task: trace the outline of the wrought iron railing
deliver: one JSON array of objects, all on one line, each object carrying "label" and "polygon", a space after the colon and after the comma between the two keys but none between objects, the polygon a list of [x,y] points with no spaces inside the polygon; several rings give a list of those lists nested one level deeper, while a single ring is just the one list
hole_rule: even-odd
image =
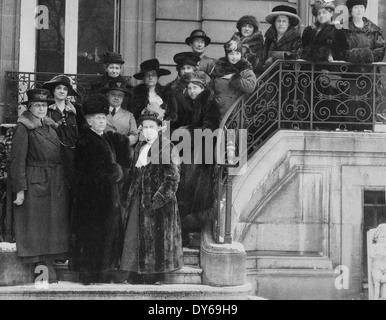
[{"label": "wrought iron railing", "polygon": [[[248,142],[245,156],[251,158],[268,139],[280,129],[300,130],[343,131],[375,131],[377,125],[386,124],[386,72],[382,72],[386,64],[353,65],[345,62],[334,62],[321,65],[303,61],[285,61],[281,60],[276,62],[259,77],[257,86],[254,93],[242,96],[238,99],[223,118],[220,128],[220,134],[225,130],[233,129],[237,134],[241,129],[248,130]],[[229,167],[225,158],[225,164],[218,166],[218,201],[217,205],[218,209],[217,223],[214,229],[217,242],[232,243],[232,198],[232,182],[233,176],[228,174]],[[235,138],[236,153],[241,151],[238,145],[239,138]],[[222,141],[219,135],[218,141]]]}]

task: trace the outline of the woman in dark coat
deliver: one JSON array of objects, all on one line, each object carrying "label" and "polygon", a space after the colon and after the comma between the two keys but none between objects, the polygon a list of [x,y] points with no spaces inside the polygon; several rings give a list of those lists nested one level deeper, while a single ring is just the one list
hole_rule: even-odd
[{"label": "woman in dark coat", "polygon": [[238,32],[237,32],[232,36],[231,40],[240,41],[243,47],[243,56],[250,62],[253,67],[254,72],[257,74],[261,74],[263,70],[263,58],[264,38],[262,34],[259,30],[259,24],[255,16],[249,15],[245,15],[238,20],[237,25]]},{"label": "woman in dark coat", "polygon": [[[148,283],[152,283],[163,280],[164,274],[180,269],[183,265],[183,256],[181,238],[181,227],[176,195],[180,178],[178,153],[170,141],[161,136],[162,117],[156,112],[145,110],[138,122],[142,127],[145,141],[139,143],[136,147],[132,164],[131,184],[128,194],[129,220],[127,226],[121,263],[121,270],[132,272],[130,281],[134,281],[133,277],[144,276],[140,279],[135,280]],[[164,164],[165,156],[168,160]]]},{"label": "woman in dark coat", "polygon": [[104,133],[109,112],[109,104],[107,98],[103,95],[91,95],[83,104],[83,109],[89,128],[82,132],[76,145],[74,165],[75,165],[75,172],[73,188],[72,224],[73,246],[73,268],[80,273],[80,280],[85,284],[102,281],[102,277],[106,277],[118,267],[122,243],[120,199],[118,184],[123,177],[122,166],[130,166],[131,153],[130,141],[127,136],[111,132]]},{"label": "woman in dark coat", "polygon": [[137,122],[141,116],[142,110],[152,108],[156,109],[161,108],[166,112],[168,101],[168,96],[169,94],[163,86],[159,82],[159,77],[172,74],[169,70],[161,68],[157,59],[151,59],[143,62],[140,67],[141,71],[133,76],[136,79],[144,82],[135,87],[133,91],[133,99],[132,112]]},{"label": "woman in dark coat", "polygon": [[71,79],[64,75],[60,75],[45,83],[42,87],[50,91],[55,100],[55,104],[49,106],[48,115],[51,119],[55,121],[57,125],[56,131],[60,140],[63,166],[67,188],[69,189],[71,185],[73,174],[73,164],[75,145],[78,138],[78,127],[76,119],[77,111],[72,103],[67,99],[69,96],[76,97],[79,95],[73,90],[72,86]]},{"label": "woman in dark coat", "polygon": [[52,127],[56,124],[46,116],[49,104],[55,102],[47,99],[50,91],[43,89],[35,89],[27,91],[28,99],[28,110],[19,119],[13,135],[12,148],[10,159],[10,181],[12,189],[16,196],[14,212],[17,252],[24,263],[46,264],[49,272],[49,283],[57,282],[56,274],[53,262],[58,259],[67,259],[69,248],[69,223],[67,211],[67,197],[63,169],[61,163],[61,153],[60,142],[55,131]]},{"label": "woman in dark coat", "polygon": [[274,62],[279,59],[296,59],[300,58],[302,45],[301,34],[296,28],[300,24],[300,19],[295,8],[285,5],[281,5],[274,8],[271,13],[266,16],[266,21],[272,25],[267,31],[265,35],[264,53],[263,57],[265,68],[269,67]]}]

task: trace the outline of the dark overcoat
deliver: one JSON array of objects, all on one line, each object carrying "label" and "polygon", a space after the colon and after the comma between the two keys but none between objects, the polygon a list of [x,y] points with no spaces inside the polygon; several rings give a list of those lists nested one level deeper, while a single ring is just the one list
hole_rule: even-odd
[{"label": "dark overcoat", "polygon": [[114,268],[118,266],[122,245],[121,210],[118,183],[123,178],[122,166],[130,166],[131,156],[130,142],[128,137],[117,133],[107,132],[101,137],[89,128],[80,135],[76,146],[74,163],[75,173],[73,187],[72,224],[71,224],[73,240],[73,264],[75,270],[85,272],[98,272]]},{"label": "dark overcoat", "polygon": [[[128,202],[131,218],[133,214],[139,214],[134,226],[130,225],[132,219],[130,219],[127,229],[136,231],[138,245],[133,249],[130,245],[130,241],[125,240],[121,265],[121,269],[146,274],[166,273],[180,269],[183,264],[183,257],[181,237],[181,227],[176,195],[180,178],[179,165],[173,161],[178,160],[178,154],[173,150],[174,146],[166,138],[156,140],[149,151],[150,158],[157,159],[158,165],[155,160],[142,168],[136,168],[136,164],[142,149],[147,142],[140,142],[135,149],[132,165],[131,185],[128,194]],[[137,262],[134,270],[130,269],[128,265],[133,255],[137,255]],[[169,164],[162,161],[163,154],[171,158]],[[135,207],[135,200],[139,201],[139,211],[134,213],[138,208]]]},{"label": "dark overcoat", "polygon": [[62,254],[66,254],[69,249],[69,222],[67,210],[67,198],[63,170],[61,163],[60,143],[55,130],[46,124],[53,120],[44,118],[44,123],[27,111],[19,119],[13,135],[12,148],[10,159],[10,181],[14,194],[25,190],[25,200],[22,206],[14,206],[14,213],[17,251],[19,256],[26,258]]}]

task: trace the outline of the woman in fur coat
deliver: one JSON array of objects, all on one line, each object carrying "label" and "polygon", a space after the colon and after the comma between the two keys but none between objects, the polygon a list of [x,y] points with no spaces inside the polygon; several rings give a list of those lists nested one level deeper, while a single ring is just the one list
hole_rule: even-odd
[{"label": "woman in fur coat", "polygon": [[224,45],[226,56],[216,61],[213,72],[211,73],[213,90],[216,96],[216,100],[221,109],[221,117],[223,117],[238,97],[245,93],[253,93],[257,83],[256,75],[254,74],[252,65],[244,58],[242,58],[242,46],[241,42],[231,40]]},{"label": "woman in fur coat", "polygon": [[105,95],[91,95],[83,104],[83,109],[89,128],[84,130],[80,136],[76,146],[74,163],[75,171],[73,188],[72,215],[73,257],[73,268],[80,273],[80,280],[85,284],[103,281],[103,277],[107,276],[117,268],[122,248],[123,234],[121,218],[120,201],[118,182],[123,178],[122,167],[130,166],[131,154],[130,141],[127,136],[111,132],[104,133],[109,112],[109,103]]},{"label": "woman in fur coat", "polygon": [[180,220],[176,196],[180,178],[178,153],[170,141],[162,136],[162,116],[155,112],[146,109],[139,120],[139,124],[142,128],[145,141],[139,143],[135,150],[131,170],[131,182],[128,197],[129,219],[125,235],[123,251],[120,269],[130,272],[129,281],[151,283],[162,281],[165,273],[179,270],[183,265],[183,258]]},{"label": "woman in fur coat", "polygon": [[[133,76],[136,79],[144,82],[135,87],[133,91],[133,98],[132,111],[137,121],[137,123],[143,110],[148,109],[158,110],[159,107],[166,112],[168,101],[168,96],[169,94],[163,86],[159,82],[159,77],[172,74],[169,70],[161,68],[158,59],[151,59],[143,62],[140,67],[141,71]],[[164,116],[165,114],[160,115]]]},{"label": "woman in fur coat", "polygon": [[245,15],[238,20],[237,25],[238,32],[237,32],[232,36],[231,40],[240,41],[243,47],[243,56],[250,62],[252,66],[254,71],[257,75],[262,73],[263,61],[263,57],[264,39],[262,34],[259,30],[259,24],[255,16],[249,15]]}]

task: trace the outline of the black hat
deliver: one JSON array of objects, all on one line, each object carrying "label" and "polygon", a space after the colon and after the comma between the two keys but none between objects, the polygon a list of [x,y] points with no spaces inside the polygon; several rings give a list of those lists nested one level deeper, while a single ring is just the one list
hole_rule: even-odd
[{"label": "black hat", "polygon": [[195,71],[197,72],[190,73],[187,78],[187,82],[190,83],[197,83],[201,84],[206,88],[209,86],[211,79],[204,71]]},{"label": "black hat", "polygon": [[255,16],[250,15],[246,15],[242,17],[238,20],[237,25],[238,26],[236,26],[240,33],[241,33],[241,29],[245,24],[249,24],[253,26],[255,31],[256,32],[259,28],[259,23],[256,18]]},{"label": "black hat", "polygon": [[162,125],[163,117],[158,113],[149,109],[145,108],[142,113],[140,118],[139,119],[138,123],[141,124],[146,120],[150,120],[154,121],[160,126]]},{"label": "black hat", "polygon": [[125,84],[122,82],[118,82],[114,80],[110,80],[105,84],[104,88],[101,89],[101,93],[105,94],[106,93],[112,90],[120,91],[125,93],[126,94],[130,94],[130,91],[125,88]]},{"label": "black hat", "polygon": [[72,82],[70,78],[64,75],[60,75],[55,77],[49,81],[43,84],[43,88],[48,90],[53,94],[55,90],[55,88],[59,85],[63,85],[67,87],[68,89],[68,96],[79,96],[79,94],[73,89]]},{"label": "black hat", "polygon": [[315,3],[313,4],[312,13],[315,16],[317,16],[319,10],[324,8],[325,9],[331,10],[334,11],[336,7],[334,1],[335,0],[315,0]]},{"label": "black hat", "polygon": [[279,6],[274,7],[271,13],[266,16],[266,21],[271,24],[275,24],[275,19],[280,15],[284,15],[288,17],[291,25],[296,26],[300,23],[300,18],[297,13],[297,11],[295,8],[285,5],[279,5]]},{"label": "black hat", "polygon": [[144,61],[140,66],[140,72],[134,75],[133,77],[138,80],[143,80],[145,73],[151,71],[156,71],[158,76],[159,77],[169,75],[172,73],[169,70],[160,68],[160,65],[158,59],[152,59],[150,60]]},{"label": "black hat", "polygon": [[199,62],[201,60],[199,55],[195,53],[191,52],[181,52],[183,53],[179,53],[174,56],[174,61],[177,65],[178,66],[190,65],[191,66],[197,67]]},{"label": "black hat", "polygon": [[368,2],[367,0],[348,0],[346,1],[346,5],[348,8],[350,12],[354,6],[358,5],[362,5],[366,8],[367,8]]},{"label": "black hat", "polygon": [[109,102],[105,95],[101,94],[93,94],[86,98],[82,105],[82,107],[84,115],[100,114],[104,114],[108,115],[109,113],[109,109],[110,107]]},{"label": "black hat", "polygon": [[21,103],[21,104],[26,105],[30,104],[28,103],[39,102],[45,102],[49,105],[51,105],[55,103],[55,100],[51,99],[50,96],[50,92],[46,89],[31,89],[26,92],[28,100]]},{"label": "black hat", "polygon": [[186,38],[185,43],[188,45],[190,45],[195,38],[203,38],[205,41],[205,45],[208,46],[211,42],[211,40],[206,34],[203,30],[195,30],[191,33],[190,37]]},{"label": "black hat", "polygon": [[107,51],[103,54],[103,63],[106,64],[124,64],[125,62],[122,58],[121,54]]}]

